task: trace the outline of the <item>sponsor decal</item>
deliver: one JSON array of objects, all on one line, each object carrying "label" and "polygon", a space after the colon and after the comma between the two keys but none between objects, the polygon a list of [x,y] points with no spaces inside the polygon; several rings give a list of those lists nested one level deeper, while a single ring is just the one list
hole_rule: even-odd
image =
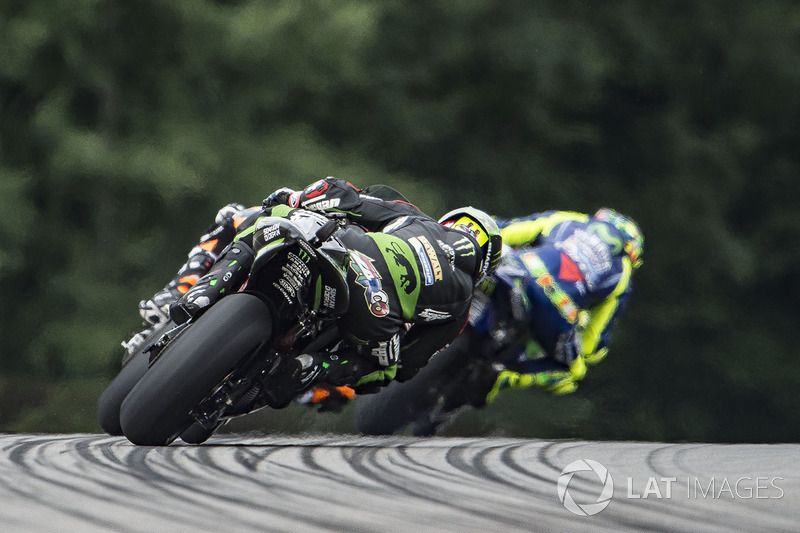
[{"label": "sponsor decal", "polygon": [[317,254],[314,248],[307,242],[303,240],[298,240],[297,242],[300,248],[301,248],[300,253],[301,256],[307,264],[311,259],[316,259]]},{"label": "sponsor decal", "polygon": [[558,275],[559,279],[570,282],[583,281],[583,276],[575,262],[570,259],[566,254],[562,253],[559,273]]},{"label": "sponsor decal", "polygon": [[438,311],[428,308],[427,308],[418,314],[418,317],[423,319],[425,321],[431,321],[442,320],[447,319],[451,317],[450,313]]},{"label": "sponsor decal", "polygon": [[410,294],[417,289],[417,283],[413,268],[409,260],[402,252],[402,250],[396,242],[392,242],[390,246],[385,248],[385,251],[391,255],[396,265],[397,266],[404,270],[399,279],[401,287],[402,287],[406,294]]},{"label": "sponsor decal", "polygon": [[442,268],[435,250],[429,241],[423,236],[409,238],[409,242],[419,258],[423,268],[423,273],[425,277],[425,285],[431,285],[437,281],[443,280],[443,273]]},{"label": "sponsor decal", "polygon": [[561,242],[555,244],[556,248],[564,252],[578,267],[583,275],[584,280],[589,290],[593,290],[600,281],[602,276],[612,270],[612,251],[608,243],[595,233],[580,229],[577,229],[572,235]]},{"label": "sponsor decal", "polygon": [[437,243],[439,246],[445,253],[448,259],[451,271],[455,271],[455,251],[453,247],[440,240],[437,240]]},{"label": "sponsor decal", "polygon": [[[279,290],[289,303],[294,303],[298,292],[304,284],[310,274],[310,270],[306,264],[309,258],[303,258],[291,252],[287,253],[287,262],[281,267],[282,274],[280,279],[273,283],[273,287]],[[303,254],[302,249],[299,253]]]},{"label": "sponsor decal", "polygon": [[273,239],[280,235],[280,226],[277,224],[273,224],[266,227],[262,230],[262,235],[264,242],[268,242]]},{"label": "sponsor decal", "polygon": [[341,201],[339,198],[326,199],[323,197],[319,199],[307,200],[302,203],[302,207],[312,210],[316,210],[321,211],[338,207]]},{"label": "sponsor decal", "polygon": [[458,255],[465,257],[474,256],[475,254],[475,248],[472,242],[469,238],[463,237],[465,238],[460,239],[453,244],[454,251],[458,253]]},{"label": "sponsor decal", "polygon": [[329,286],[325,286],[323,294],[323,305],[328,308],[333,309],[335,308],[336,298],[336,289]]},{"label": "sponsor decal", "polygon": [[413,238],[409,239],[409,243],[419,259],[420,264],[422,268],[423,281],[426,286],[431,286],[434,282],[433,268],[425,253],[424,248],[417,238]]},{"label": "sponsor decal", "polygon": [[382,290],[381,277],[373,264],[374,260],[359,251],[351,250],[350,255],[351,260],[350,265],[356,275],[355,282],[365,289],[365,299],[371,313],[375,316],[381,317],[388,315],[389,311],[388,295]]}]

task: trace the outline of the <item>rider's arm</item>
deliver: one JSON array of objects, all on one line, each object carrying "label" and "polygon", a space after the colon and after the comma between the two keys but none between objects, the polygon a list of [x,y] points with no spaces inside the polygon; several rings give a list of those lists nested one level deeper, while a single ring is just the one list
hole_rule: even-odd
[{"label": "rider's arm", "polygon": [[403,338],[400,353],[400,360],[396,377],[397,381],[406,381],[416,375],[427,363],[434,354],[444,348],[458,336],[466,324],[468,316],[468,311],[454,320],[436,326],[429,324],[419,323],[413,324]]},{"label": "rider's arm", "polygon": [[588,215],[576,212],[562,211],[550,211],[532,215],[525,217],[508,220],[504,219],[497,219],[501,232],[503,243],[509,246],[516,247],[533,244],[539,236],[548,236],[555,226],[566,221],[577,221],[584,222],[589,219]]},{"label": "rider's arm", "polygon": [[537,386],[555,394],[564,394],[572,392],[578,387],[577,382],[583,379],[586,373],[586,364],[597,364],[608,354],[608,342],[614,322],[624,308],[631,291],[630,278],[631,267],[626,257],[623,261],[623,273],[617,285],[608,297],[588,311],[581,312],[579,320],[561,334],[551,357],[539,359],[522,359],[499,374],[493,388],[487,396],[487,402],[491,402],[500,390],[507,388],[525,388]]},{"label": "rider's arm", "polygon": [[355,357],[359,362],[355,371],[354,381],[348,381],[358,394],[368,394],[377,392],[393,380],[406,381],[418,373],[420,369],[426,365],[431,356],[455,338],[464,327],[466,320],[466,315],[457,321],[435,326],[418,324],[412,325],[405,334],[397,333],[386,341],[368,343],[358,346],[351,344],[344,346],[339,356]]},{"label": "rider's arm", "polygon": [[623,270],[620,280],[615,288],[607,298],[589,310],[588,321],[581,325],[580,332],[582,359],[591,364],[597,363],[607,355],[609,338],[614,322],[624,309],[632,290],[631,283],[631,267],[630,262],[626,256],[622,262]]},{"label": "rider's arm", "polygon": [[272,202],[284,203],[292,207],[331,213],[341,213],[370,231],[378,231],[385,227],[389,222],[406,215],[422,215],[421,211],[411,204],[399,200],[389,201],[365,194],[349,182],[333,177],[328,177],[312,184],[301,191],[277,191],[270,197]]}]

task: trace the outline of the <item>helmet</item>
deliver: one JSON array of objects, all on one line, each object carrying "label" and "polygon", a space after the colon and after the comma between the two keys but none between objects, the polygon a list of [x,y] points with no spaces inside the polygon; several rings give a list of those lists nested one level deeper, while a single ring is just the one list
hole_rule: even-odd
[{"label": "helmet", "polygon": [[473,207],[462,207],[449,212],[439,219],[439,223],[447,227],[461,231],[470,235],[477,241],[481,248],[483,256],[480,269],[481,274],[477,282],[481,281],[484,277],[494,271],[499,264],[502,252],[502,240],[500,230],[496,222],[487,213]]},{"label": "helmet", "polygon": [[625,216],[613,209],[605,207],[601,207],[593,216],[593,218],[610,224],[618,229],[624,235],[624,250],[630,259],[632,266],[634,270],[638,268],[643,264],[644,242],[644,237],[639,227],[634,220]]}]

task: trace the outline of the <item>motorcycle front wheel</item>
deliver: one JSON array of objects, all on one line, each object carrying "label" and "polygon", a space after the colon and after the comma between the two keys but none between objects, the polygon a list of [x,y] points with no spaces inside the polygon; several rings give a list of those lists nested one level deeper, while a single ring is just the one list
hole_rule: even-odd
[{"label": "motorcycle front wheel", "polygon": [[267,304],[254,294],[235,293],[221,299],[185,330],[177,339],[167,346],[144,376],[138,382],[123,401],[120,412],[122,433],[134,444],[157,446],[168,445],[193,425],[192,410],[227,378],[238,365],[270,338],[272,329],[272,314]]}]

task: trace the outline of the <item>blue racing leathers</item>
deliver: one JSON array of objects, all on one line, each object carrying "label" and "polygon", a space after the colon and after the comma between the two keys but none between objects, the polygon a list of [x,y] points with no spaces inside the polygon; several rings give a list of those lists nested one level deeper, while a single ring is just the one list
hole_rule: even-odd
[{"label": "blue racing leathers", "polygon": [[517,388],[538,385],[554,393],[572,393],[586,373],[586,363],[597,364],[607,353],[611,327],[625,306],[631,292],[631,263],[623,248],[623,235],[613,226],[580,213],[561,211],[549,211],[511,220],[498,219],[504,242],[508,247],[499,268],[482,286],[485,297],[474,300],[471,321],[472,328],[492,334],[502,327],[521,332],[516,338],[521,347],[503,362],[506,370],[500,373],[486,400],[492,401],[500,389],[508,387]]}]

